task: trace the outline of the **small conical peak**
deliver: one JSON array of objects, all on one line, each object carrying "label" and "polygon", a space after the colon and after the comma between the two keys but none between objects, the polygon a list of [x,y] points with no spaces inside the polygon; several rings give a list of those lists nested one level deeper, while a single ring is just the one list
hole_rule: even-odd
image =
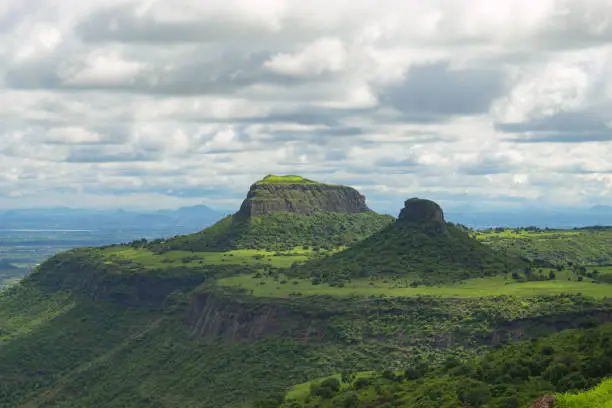
[{"label": "small conical peak", "polygon": [[446,230],[446,223],[442,208],[435,202],[430,200],[417,198],[412,198],[405,201],[404,207],[400,212],[398,219],[399,222],[424,226],[438,227],[438,229],[442,231]]}]

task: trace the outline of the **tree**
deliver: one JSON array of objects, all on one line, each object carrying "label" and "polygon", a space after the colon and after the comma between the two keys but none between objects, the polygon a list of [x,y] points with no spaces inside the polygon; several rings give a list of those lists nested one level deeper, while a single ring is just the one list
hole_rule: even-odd
[{"label": "tree", "polygon": [[556,275],[555,272],[551,270],[549,273],[549,280],[554,280],[556,279]]},{"label": "tree", "polygon": [[518,408],[520,407],[520,403],[519,399],[515,396],[508,396],[510,397],[505,397],[500,399],[497,403],[497,407],[502,408]]},{"label": "tree", "polygon": [[339,391],[341,386],[340,382],[337,378],[333,377],[325,380],[317,385],[315,384],[311,385],[311,393],[315,395],[319,396],[325,399],[331,398],[333,395]]},{"label": "tree", "polygon": [[480,381],[470,379],[466,379],[457,385],[457,395],[461,404],[465,407],[469,407],[478,408],[483,406],[491,400],[491,394],[488,385]]},{"label": "tree", "polygon": [[345,370],[341,372],[341,381],[346,384],[349,384],[353,382],[355,378],[355,373],[351,371]]},{"label": "tree", "polygon": [[557,389],[560,391],[581,390],[587,388],[589,384],[583,375],[579,372],[572,372],[561,379],[557,384]]}]

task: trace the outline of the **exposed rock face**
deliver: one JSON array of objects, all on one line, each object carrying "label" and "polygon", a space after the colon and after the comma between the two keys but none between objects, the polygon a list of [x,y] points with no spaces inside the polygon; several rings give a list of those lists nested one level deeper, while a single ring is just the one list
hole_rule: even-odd
[{"label": "exposed rock face", "polygon": [[239,214],[255,217],[277,212],[303,214],[311,214],[318,211],[341,213],[351,213],[370,212],[371,210],[367,207],[364,196],[351,187],[321,184],[261,184],[257,183],[252,185],[239,210]]},{"label": "exposed rock face", "polygon": [[442,208],[437,203],[425,199],[413,198],[405,201],[404,206],[399,215],[398,221],[404,223],[422,226],[434,227],[442,231],[446,231],[446,223]]},{"label": "exposed rock face", "polygon": [[553,395],[548,395],[540,398],[533,403],[530,407],[531,408],[553,408],[555,405],[556,401],[556,397]]}]

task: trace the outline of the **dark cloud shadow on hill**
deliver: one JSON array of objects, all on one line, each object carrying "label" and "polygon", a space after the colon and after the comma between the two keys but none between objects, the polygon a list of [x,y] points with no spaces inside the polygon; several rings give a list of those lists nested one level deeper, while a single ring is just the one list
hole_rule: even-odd
[{"label": "dark cloud shadow on hill", "polygon": [[558,143],[576,143],[591,142],[612,141],[612,130],[606,124],[604,119],[598,116],[589,113],[579,112],[577,113],[562,113],[522,123],[504,123],[496,125],[496,130],[513,135],[506,138],[506,140],[519,143],[545,143],[549,142]]}]

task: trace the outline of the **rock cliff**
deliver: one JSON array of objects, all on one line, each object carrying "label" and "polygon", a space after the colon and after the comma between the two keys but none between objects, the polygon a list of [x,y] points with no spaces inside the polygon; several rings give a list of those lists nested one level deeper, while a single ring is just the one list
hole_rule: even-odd
[{"label": "rock cliff", "polygon": [[436,202],[429,200],[416,198],[412,198],[405,201],[404,206],[398,217],[398,222],[404,224],[409,224],[427,227],[440,231],[446,231],[446,223],[442,209]]},{"label": "rock cliff", "polygon": [[[257,217],[273,213],[290,213],[307,215],[317,212],[350,213],[362,213],[371,211],[367,206],[363,195],[351,187],[318,183],[292,176],[287,182],[283,176],[269,176],[252,185],[239,210],[239,214],[252,217]],[[275,181],[265,181],[271,179]]]}]

